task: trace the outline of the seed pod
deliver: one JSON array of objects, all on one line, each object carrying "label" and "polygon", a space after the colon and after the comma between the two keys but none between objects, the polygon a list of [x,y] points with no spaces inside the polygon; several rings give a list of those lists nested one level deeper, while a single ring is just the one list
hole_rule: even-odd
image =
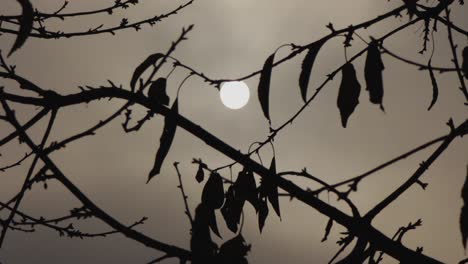
[{"label": "seed pod", "polygon": [[166,92],[166,88],[167,82],[166,78],[158,78],[156,81],[152,82],[152,83],[148,91],[148,97],[153,100],[153,101],[167,106],[169,103],[169,98]]},{"label": "seed pod", "polygon": [[361,87],[356,77],[356,72],[354,66],[350,63],[346,63],[342,69],[342,80],[340,85],[339,90],[337,101],[337,105],[340,111],[341,119],[343,127],[346,127],[348,119],[355,109],[359,102],[360,89]]},{"label": "seed pod", "polygon": [[384,70],[384,66],[381,58],[381,54],[378,45],[377,41],[373,40],[369,45],[369,48],[368,48],[364,71],[365,71],[366,88],[369,92],[370,97],[370,101],[375,104],[379,104],[382,110],[383,110],[382,104],[384,91],[383,90],[383,82],[382,71]]},{"label": "seed pod", "polygon": [[466,79],[468,79],[468,46],[463,49],[463,54],[462,52],[463,58],[462,67],[462,71]]}]

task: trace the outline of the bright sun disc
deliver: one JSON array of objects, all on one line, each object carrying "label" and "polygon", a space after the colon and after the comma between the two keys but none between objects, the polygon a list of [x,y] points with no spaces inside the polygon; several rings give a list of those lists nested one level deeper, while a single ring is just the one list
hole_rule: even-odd
[{"label": "bright sun disc", "polygon": [[246,105],[249,99],[250,95],[249,88],[244,82],[240,81],[232,81],[223,83],[221,88],[220,95],[221,100],[223,104],[227,107],[231,109],[239,109]]}]

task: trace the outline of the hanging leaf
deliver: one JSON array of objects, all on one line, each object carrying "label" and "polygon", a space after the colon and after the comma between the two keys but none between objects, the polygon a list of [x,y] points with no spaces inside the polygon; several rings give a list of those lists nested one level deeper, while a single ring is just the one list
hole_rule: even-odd
[{"label": "hanging leaf", "polygon": [[266,219],[268,215],[269,209],[268,211],[268,206],[267,202],[266,197],[265,198],[261,198],[259,202],[258,218],[259,228],[259,229],[261,233],[265,224]]},{"label": "hanging leaf", "polygon": [[15,52],[17,50],[22,47],[22,46],[25,42],[29,36],[33,27],[34,11],[33,7],[29,0],[17,0],[17,1],[21,6],[22,10],[22,14],[20,19],[19,20],[20,25],[17,37],[8,55],[9,56]]},{"label": "hanging leaf", "polygon": [[256,210],[258,209],[258,194],[256,185],[254,177],[252,172],[247,170],[244,168],[238,175],[237,179],[234,185],[236,194],[237,197],[243,201],[249,201]]},{"label": "hanging leaf", "polygon": [[270,123],[271,122],[269,112],[269,94],[270,88],[271,74],[273,65],[274,57],[275,54],[271,54],[267,59],[264,64],[263,68],[261,72],[259,84],[258,89],[258,97],[264,114]]},{"label": "hanging leaf", "polygon": [[365,71],[366,88],[369,92],[370,98],[370,102],[375,104],[379,104],[383,112],[384,110],[382,102],[384,92],[383,87],[383,80],[382,73],[384,69],[384,65],[381,58],[381,54],[378,45],[377,41],[373,40],[369,45],[369,48],[368,48],[364,71]]},{"label": "hanging leaf", "polygon": [[462,54],[463,58],[462,67],[462,71],[466,79],[468,79],[468,46],[464,48]]},{"label": "hanging leaf", "polygon": [[223,182],[221,176],[216,172],[212,172],[207,182],[206,183],[202,192],[202,203],[212,209],[219,209],[223,205],[224,199],[224,191]]},{"label": "hanging leaf", "polygon": [[337,105],[340,111],[342,124],[346,129],[348,119],[354,111],[356,107],[359,103],[360,87],[361,87],[356,77],[356,72],[353,65],[351,63],[347,63],[343,66],[342,73],[342,80],[339,89],[338,97],[337,101]]},{"label": "hanging leaf", "polygon": [[200,164],[197,171],[195,178],[199,184],[201,182],[204,180],[204,171],[201,164]]},{"label": "hanging leaf", "polygon": [[158,60],[164,57],[164,55],[160,53],[155,53],[146,58],[139,66],[137,66],[134,72],[130,83],[131,89],[133,91],[135,91],[136,84],[141,75],[151,66],[155,64]]},{"label": "hanging leaf", "polygon": [[221,212],[228,228],[234,233],[236,233],[238,229],[238,223],[239,225],[243,206],[244,206],[244,201],[238,198],[234,189],[234,186],[230,186],[226,194],[226,199],[224,204],[222,208],[221,207]]},{"label": "hanging leaf", "polygon": [[217,224],[215,211],[212,209],[213,210],[209,210],[208,214],[209,220],[209,225],[211,229],[218,237],[222,238],[219,231]]},{"label": "hanging leaf", "polygon": [[[268,199],[272,205],[277,215],[281,218],[280,211],[279,202],[278,187],[272,182],[268,181]],[[276,166],[275,157],[273,157],[270,167],[270,171],[272,175],[276,176]]]},{"label": "hanging leaf", "polygon": [[178,115],[178,100],[176,99],[172,106],[170,113],[167,114],[165,118],[165,122],[162,134],[160,140],[160,145],[156,155],[155,163],[149,175],[147,183],[155,176],[159,174],[164,160],[171,146],[176,131],[177,123],[174,118]]},{"label": "hanging leaf", "polygon": [[466,247],[468,238],[468,166],[467,169],[467,174],[465,182],[463,187],[462,190],[461,196],[463,200],[464,204],[461,211],[460,220],[460,227],[462,238],[463,247],[464,247],[466,251]]},{"label": "hanging leaf", "polygon": [[246,257],[248,253],[251,249],[251,245],[247,244],[242,235],[238,233],[238,235],[231,239],[225,242],[220,248],[218,258],[219,256],[218,263],[229,264],[248,264]]},{"label": "hanging leaf", "polygon": [[210,220],[209,216],[211,209],[203,204],[199,204],[195,212],[195,216],[192,228],[190,245],[192,253],[192,263],[200,264],[205,263],[213,263],[208,260],[213,260],[216,254],[218,247],[212,240],[211,235],[209,230]]},{"label": "hanging leaf", "polygon": [[159,104],[165,105],[169,105],[169,100],[170,100],[166,92],[166,86],[167,82],[166,78],[158,78],[156,81],[152,82],[151,86],[149,88],[148,93],[148,97],[153,101]]},{"label": "hanging leaf", "polygon": [[331,217],[327,223],[325,230],[325,232],[324,236],[321,241],[322,242],[326,241],[333,225],[333,219],[332,221]]},{"label": "hanging leaf", "polygon": [[[276,213],[279,217],[281,217],[280,213],[278,193],[278,187],[271,180],[271,179],[266,178],[262,178],[261,181],[259,189],[259,193],[260,199],[266,197],[271,204]],[[274,156],[271,162],[270,169],[271,175],[277,176],[276,175],[276,165],[275,158]]]},{"label": "hanging leaf", "polygon": [[428,108],[428,112],[433,107],[436,102],[438,98],[439,91],[437,82],[432,68],[431,61],[430,59],[428,63],[428,68],[431,81],[433,89],[433,93],[432,100],[429,107]]},{"label": "hanging leaf", "polygon": [[313,43],[311,47],[308,48],[308,52],[305,57],[302,63],[302,69],[299,78],[299,85],[302,98],[305,103],[307,100],[307,94],[308,86],[313,66],[315,60],[318,53],[324,42],[325,41],[318,41],[314,43]]}]

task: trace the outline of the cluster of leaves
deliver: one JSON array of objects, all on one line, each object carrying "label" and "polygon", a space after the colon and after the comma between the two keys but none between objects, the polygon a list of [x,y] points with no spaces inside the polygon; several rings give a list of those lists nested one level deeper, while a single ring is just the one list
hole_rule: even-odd
[{"label": "cluster of leaves", "polygon": [[[384,112],[383,103],[383,78],[382,74],[384,67],[381,57],[381,53],[378,42],[374,40],[369,44],[364,72],[367,88],[371,103],[380,105],[380,107]],[[342,68],[342,79],[337,100],[337,104],[340,111],[343,128],[346,127],[348,119],[359,103],[360,85],[357,79],[354,67],[349,61]],[[299,78],[299,83],[300,93],[303,101],[307,103],[307,96],[308,86],[314,63],[320,49],[327,40],[322,39],[308,46],[308,51],[303,61]],[[274,53],[267,58],[264,64],[260,77],[258,88],[258,97],[264,114],[267,119],[271,123],[269,111],[269,95],[271,74],[274,63]],[[345,46],[350,44],[345,41]]]},{"label": "cluster of leaves", "polygon": [[[250,203],[256,211],[258,218],[258,223],[260,231],[262,231],[269,211],[267,201],[269,201],[277,215],[280,216],[280,212],[278,196],[278,187],[270,180],[264,177],[257,188],[254,174],[249,170],[245,168],[238,173],[236,181],[230,184],[226,192],[224,190],[223,179],[218,172],[211,171],[209,177],[204,186],[202,193],[201,202],[197,207],[195,217],[192,228],[191,247],[194,256],[197,256],[197,260],[207,262],[218,257],[224,260],[216,263],[231,263],[236,264],[247,263],[245,256],[250,249],[250,245],[246,245],[242,235],[242,229],[241,218],[243,214],[243,209],[246,202]],[[220,210],[228,229],[237,235],[232,239],[224,243],[219,249],[211,237],[210,230],[221,238],[216,219],[215,210]],[[200,161],[193,161],[199,164],[195,179],[199,182],[204,181],[204,170],[208,170],[207,165]],[[276,167],[275,158],[273,158],[271,163],[270,170],[272,174],[276,174]]]}]

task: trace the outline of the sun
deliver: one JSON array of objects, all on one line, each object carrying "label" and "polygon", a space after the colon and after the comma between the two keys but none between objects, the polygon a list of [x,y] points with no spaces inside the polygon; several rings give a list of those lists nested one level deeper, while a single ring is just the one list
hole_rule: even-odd
[{"label": "sun", "polygon": [[239,109],[243,107],[248,103],[250,95],[249,87],[245,83],[241,81],[231,81],[229,82],[224,82],[221,87],[220,93],[220,97],[222,102],[226,107],[234,110]]}]

